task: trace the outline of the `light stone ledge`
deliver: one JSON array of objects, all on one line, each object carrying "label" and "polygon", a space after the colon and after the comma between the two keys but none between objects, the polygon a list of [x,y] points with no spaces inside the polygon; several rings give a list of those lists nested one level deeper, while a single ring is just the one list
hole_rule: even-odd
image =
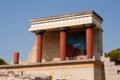
[{"label": "light stone ledge", "polygon": [[104,65],[107,66],[115,66],[115,62],[104,62]]},{"label": "light stone ledge", "polygon": [[110,66],[106,67],[105,66],[105,71],[115,71],[113,70],[117,71],[117,68],[113,66],[109,67]]},{"label": "light stone ledge", "polygon": [[53,62],[42,62],[38,63],[26,64],[28,63],[24,64],[18,64],[6,65],[2,65],[1,64],[0,69],[6,68],[10,68],[21,67],[32,67],[41,66],[39,67],[48,66],[58,65],[62,65],[65,64],[63,65],[72,64],[77,64],[90,63],[95,63],[100,64],[98,63],[102,64],[100,63],[104,64],[100,61],[95,59],[87,59],[83,60],[71,60],[67,61]]},{"label": "light stone ledge", "polygon": [[43,30],[50,31],[57,30],[59,28],[67,26],[66,27],[74,28],[78,28],[78,26],[80,27],[84,27],[82,26],[88,24],[92,24],[96,25],[96,28],[101,29],[102,29],[102,25],[103,19],[93,11],[91,10],[92,11],[81,12],[79,13],[67,14],[67,16],[65,15],[55,16],[42,18],[32,19],[30,20],[31,24],[31,27],[29,29],[30,32],[33,32],[39,30]]},{"label": "light stone ledge", "polygon": [[117,71],[111,71],[113,70],[110,71],[106,70],[105,73],[107,75],[117,75]]},{"label": "light stone ledge", "polygon": [[103,57],[102,56],[101,61],[106,62],[110,62],[110,57]]}]

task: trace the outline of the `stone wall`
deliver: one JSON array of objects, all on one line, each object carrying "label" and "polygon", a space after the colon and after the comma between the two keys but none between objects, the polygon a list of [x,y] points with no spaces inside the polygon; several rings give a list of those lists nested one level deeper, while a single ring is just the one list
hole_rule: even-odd
[{"label": "stone wall", "polygon": [[[47,61],[52,61],[54,57],[55,58],[59,58],[60,56],[60,46],[59,48],[60,44],[60,40],[59,35],[60,37],[59,32],[60,31],[56,32],[46,32],[48,33],[44,34],[43,39],[43,52],[42,50],[43,58],[44,59]],[[28,63],[35,63],[36,61],[36,41],[35,44],[32,49],[26,61]]]},{"label": "stone wall", "polygon": [[[14,80],[103,80],[102,77],[102,66],[103,64],[99,61],[94,60],[96,59],[88,59],[80,61],[75,60],[56,62],[49,62],[34,64],[25,64],[19,65],[21,64],[15,65],[10,65],[0,66],[0,70],[4,70],[3,69],[7,71],[8,73],[6,75],[2,75],[0,74],[1,75],[3,80],[11,80],[9,79]],[[37,78],[39,79],[36,79]]]},{"label": "stone wall", "polygon": [[1,70],[0,73],[0,80],[50,80],[53,78],[49,75],[45,75],[37,73],[35,75],[35,72],[31,73],[30,71],[29,74],[25,73],[22,72],[24,71],[18,72],[16,72],[5,69],[1,69],[3,70],[7,73],[1,73]]},{"label": "stone wall", "polygon": [[120,80],[120,65],[115,65],[115,62],[111,62],[109,57],[103,57],[102,55],[101,60],[102,62],[103,60],[104,64],[105,78],[107,80]]}]

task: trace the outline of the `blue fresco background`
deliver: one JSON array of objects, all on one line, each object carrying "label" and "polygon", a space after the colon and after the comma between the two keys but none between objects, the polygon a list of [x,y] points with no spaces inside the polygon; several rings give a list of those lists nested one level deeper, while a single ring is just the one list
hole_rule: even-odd
[{"label": "blue fresco background", "polygon": [[71,57],[75,57],[74,56],[85,54],[84,53],[86,50],[86,39],[85,32],[84,31],[80,31],[78,32],[72,32],[67,34],[67,55]]}]

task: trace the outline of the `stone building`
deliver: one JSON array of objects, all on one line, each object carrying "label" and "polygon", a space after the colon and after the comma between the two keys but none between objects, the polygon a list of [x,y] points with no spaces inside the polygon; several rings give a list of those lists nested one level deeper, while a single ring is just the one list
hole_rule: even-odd
[{"label": "stone building", "polygon": [[[36,33],[36,43],[34,47],[33,48],[33,53],[30,54],[27,60],[28,62],[36,62],[36,57],[35,52],[37,48],[38,50],[37,54],[44,55],[40,57],[39,57],[38,61],[41,61],[41,59],[45,59],[47,61],[53,61],[55,57],[56,58],[59,58],[65,60],[65,58],[71,57],[75,57],[81,55],[87,55],[87,57],[93,57],[93,56],[98,59],[99,59],[103,52],[102,45],[102,20],[103,22],[102,18],[93,11],[86,11],[88,12],[84,12],[69,14],[56,16],[41,18],[35,19],[31,19],[31,26],[29,29],[29,31],[34,33],[35,35]],[[38,44],[43,43],[40,45]],[[31,60],[32,58],[32,61]]]},{"label": "stone building", "polygon": [[[54,16],[41,18],[33,19],[30,20],[31,24],[31,26],[28,30],[34,34],[35,34],[36,38],[35,43],[27,59],[23,61],[19,59],[19,52],[15,52],[14,55],[14,59],[11,65],[4,65],[0,66],[0,78],[3,80],[106,80],[113,80],[113,78],[106,78],[106,74],[108,77],[109,75],[110,74],[105,72],[104,64],[107,59],[103,57],[101,58],[103,52],[102,37],[102,32],[103,32],[102,28],[102,24],[103,20],[98,14],[91,10],[91,11],[82,12],[69,14]],[[114,80],[119,80],[118,77]],[[116,74],[120,75],[118,73],[118,72]],[[115,66],[114,63],[113,66]],[[118,70],[117,68],[116,71]]]}]

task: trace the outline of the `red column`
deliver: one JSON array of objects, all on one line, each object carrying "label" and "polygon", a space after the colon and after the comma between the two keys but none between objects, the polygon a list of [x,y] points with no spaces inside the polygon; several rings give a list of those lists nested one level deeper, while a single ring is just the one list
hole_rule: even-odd
[{"label": "red column", "polygon": [[66,48],[66,42],[67,34],[67,30],[70,28],[60,28],[60,57],[62,61],[66,60],[66,51],[67,53]]},{"label": "red column", "polygon": [[43,35],[44,33],[40,31],[41,32],[36,33],[36,61],[38,62],[42,62],[42,45]]},{"label": "red column", "polygon": [[13,63],[15,64],[19,64],[19,52],[15,52],[14,54],[14,58]]},{"label": "red column", "polygon": [[91,27],[87,27],[86,30],[86,37],[87,49],[87,54],[88,58],[92,58],[93,56],[93,28]]}]

